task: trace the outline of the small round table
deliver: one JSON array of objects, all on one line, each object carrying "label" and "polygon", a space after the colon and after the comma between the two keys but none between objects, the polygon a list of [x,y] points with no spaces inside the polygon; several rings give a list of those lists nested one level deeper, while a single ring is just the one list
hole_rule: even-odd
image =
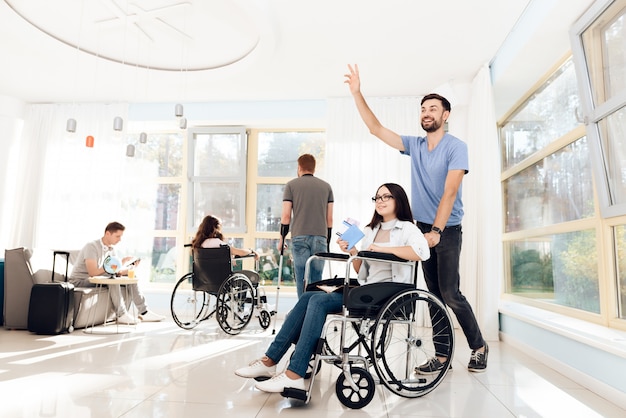
[{"label": "small round table", "polygon": [[[92,334],[115,334],[132,331],[127,327],[131,325],[136,329],[136,324],[121,324],[116,321],[115,331],[109,332],[103,328],[107,328],[107,318],[109,310],[110,296],[106,297],[106,304],[105,315],[102,328],[95,333],[96,309],[93,309],[93,316],[88,319],[84,332]],[[94,277],[89,277],[89,282],[96,285],[96,287],[99,291],[103,286],[111,286],[132,285],[138,283],[138,279],[134,278],[102,276],[96,276]],[[132,311],[136,310],[132,301],[132,286],[126,286],[126,294],[125,302],[131,301]],[[97,303],[102,303],[99,297]],[[120,331],[120,325],[125,327]],[[100,296],[103,293],[99,293]]]}]

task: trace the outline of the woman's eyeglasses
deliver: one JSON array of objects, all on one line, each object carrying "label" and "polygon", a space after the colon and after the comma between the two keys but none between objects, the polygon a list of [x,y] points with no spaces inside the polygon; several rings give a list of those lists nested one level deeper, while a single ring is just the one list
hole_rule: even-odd
[{"label": "woman's eyeglasses", "polygon": [[378,195],[374,197],[371,198],[372,202],[378,202],[376,201],[386,202],[394,198],[391,194],[386,194],[382,195]]}]

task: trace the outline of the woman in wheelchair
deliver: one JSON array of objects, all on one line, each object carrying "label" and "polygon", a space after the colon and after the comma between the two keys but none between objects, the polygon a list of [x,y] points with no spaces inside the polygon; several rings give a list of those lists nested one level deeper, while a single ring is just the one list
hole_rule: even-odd
[{"label": "woman in wheelchair", "polygon": [[[256,383],[255,387],[261,391],[281,393],[287,387],[305,390],[304,378],[311,358],[324,325],[327,314],[341,312],[343,299],[342,294],[337,292],[310,291],[304,293],[292,310],[288,313],[280,330],[262,358],[254,361],[247,366],[236,370],[235,375],[247,378],[271,378]],[[362,250],[389,253],[404,259],[415,261],[429,259],[430,251],[426,239],[414,223],[407,195],[402,187],[393,183],[385,183],[377,189],[376,195],[372,199],[375,205],[374,213],[370,222],[365,229],[365,236],[362,242]],[[354,260],[354,268],[358,273],[358,281],[361,286],[379,282],[391,282],[412,283],[410,268],[406,271],[403,266],[393,267],[388,263],[366,262]],[[276,375],[276,365],[295,342],[295,348],[286,370]],[[337,242],[342,250],[354,256],[357,252],[356,248],[347,249],[347,242],[340,239]]]},{"label": "woman in wheelchair", "polygon": [[[232,257],[239,256],[245,256],[254,255],[255,260],[259,260],[259,256],[253,249],[242,249],[231,246],[225,241],[221,229],[221,222],[215,217],[210,215],[206,215],[200,225],[196,234],[192,241],[192,248],[218,248],[221,246],[229,246],[231,255]],[[246,270],[242,270],[241,273],[245,274],[255,285],[259,283],[259,276],[257,272]]]}]

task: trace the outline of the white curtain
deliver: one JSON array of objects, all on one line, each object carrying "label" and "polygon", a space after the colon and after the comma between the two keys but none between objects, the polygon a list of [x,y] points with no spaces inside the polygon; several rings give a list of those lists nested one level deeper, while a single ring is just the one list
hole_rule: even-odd
[{"label": "white curtain", "polygon": [[[14,177],[19,185],[14,201],[14,221],[10,232],[9,247],[79,248],[88,240],[101,235],[106,224],[120,212],[119,195],[124,186],[126,140],[123,133],[114,133],[113,120],[117,115],[127,121],[127,106],[98,104],[72,105],[44,104],[28,106]],[[73,135],[66,132],[66,120],[71,117],[77,120],[77,131]],[[87,135],[94,136],[94,148],[85,147]]]},{"label": "white curtain", "polygon": [[[363,227],[371,219],[374,209],[371,198],[381,184],[391,182],[401,184],[410,196],[410,159],[401,154],[370,134],[360,117],[352,98],[340,98],[328,100],[328,114],[326,160],[326,180],[332,185],[335,197],[334,218],[335,232],[344,219],[348,217],[358,220]],[[368,98],[368,103],[383,125],[401,134],[418,134],[419,125],[419,98],[408,97],[404,98]]]},{"label": "white curtain", "polygon": [[498,340],[498,309],[502,278],[502,217],[493,217],[493,214],[502,214],[500,174],[500,156],[492,89],[488,65],[484,65],[472,82],[468,116],[467,142],[469,150],[470,174],[465,177],[463,189],[465,214],[463,222],[463,246],[461,262],[461,272],[462,290],[471,301],[485,339],[490,340]]}]

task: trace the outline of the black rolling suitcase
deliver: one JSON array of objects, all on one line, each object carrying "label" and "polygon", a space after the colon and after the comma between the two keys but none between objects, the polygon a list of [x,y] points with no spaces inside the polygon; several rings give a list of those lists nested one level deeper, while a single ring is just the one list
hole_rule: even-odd
[{"label": "black rolling suitcase", "polygon": [[[53,257],[52,282],[35,284],[31,291],[28,315],[28,330],[35,333],[40,334],[50,335],[73,331],[74,305],[74,285],[67,281],[67,273],[69,261],[69,252],[55,251]],[[65,282],[54,282],[54,272],[57,255],[66,256]]]}]

